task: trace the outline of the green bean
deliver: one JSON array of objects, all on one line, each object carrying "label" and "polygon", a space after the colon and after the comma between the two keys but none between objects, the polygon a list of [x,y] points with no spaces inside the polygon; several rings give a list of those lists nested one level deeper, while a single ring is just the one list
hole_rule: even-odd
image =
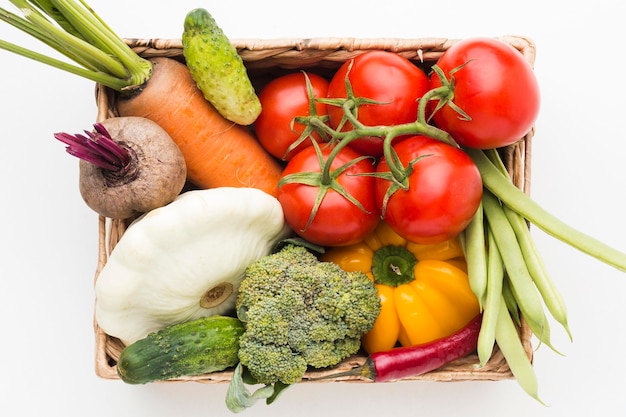
[{"label": "green bean", "polygon": [[490,229],[494,231],[494,238],[500,252],[505,269],[510,280],[513,293],[522,314],[535,334],[539,337],[546,335],[543,329],[547,322],[541,298],[528,271],[514,232],[498,200],[486,189],[483,195],[483,205]]},{"label": "green bean", "polygon": [[470,287],[476,296],[478,300],[481,310],[482,310],[487,288],[487,274],[486,267],[487,261],[485,247],[485,237],[483,208],[481,203],[478,208],[471,221],[464,232],[464,249],[468,272]]},{"label": "green bean", "polygon": [[[528,226],[524,218],[505,204],[502,204],[502,208],[512,227],[517,238],[527,269],[545,304],[552,315],[566,330],[571,340],[571,335],[567,322],[566,311],[564,303],[554,284],[547,273],[532,239],[530,233]],[[484,150],[484,153],[498,171],[509,179],[509,174],[496,149]],[[538,327],[536,323],[528,322],[534,334],[540,332],[539,340],[546,344],[556,351],[550,341],[550,329],[546,320],[545,327]]]},{"label": "green bean", "polygon": [[538,395],[538,383],[536,375],[530,359],[523,347],[520,337],[505,305],[503,298],[500,303],[501,307],[498,316],[495,335],[496,341],[501,351],[504,356],[511,371],[518,383],[524,391],[541,403],[545,405],[540,399]]},{"label": "green bean", "polygon": [[502,259],[494,239],[492,231],[488,227],[487,232],[488,251],[487,264],[487,289],[483,311],[481,330],[480,330],[478,339],[477,350],[480,366],[484,366],[490,358],[492,354],[495,341],[495,332],[497,320],[500,309],[500,304],[502,297],[502,286],[504,274]]},{"label": "green bean", "polygon": [[562,355],[554,346],[551,341],[551,327],[549,322],[547,319],[541,324],[537,323],[531,320],[526,320],[527,323],[530,329],[537,338],[540,344],[545,344],[557,354]]},{"label": "green bean", "polygon": [[552,316],[563,326],[572,341],[572,336],[568,324],[567,313],[565,303],[562,297],[548,273],[531,236],[528,228],[523,218],[517,213],[504,205],[504,211],[512,226],[517,237],[523,255],[530,274],[546,305]]},{"label": "green bean", "polygon": [[489,159],[482,150],[466,149],[466,151],[474,161],[480,171],[484,186],[500,199],[503,203],[548,234],[577,249],[597,259],[622,271],[626,272],[626,254],[572,227],[548,212],[521,190],[514,186],[507,176],[503,175],[500,171]]},{"label": "green bean", "polygon": [[483,151],[489,159],[494,166],[502,173],[510,179],[509,173],[499,154],[497,149],[487,149]]},{"label": "green bean", "polygon": [[518,327],[521,327],[521,319],[519,313],[519,308],[516,300],[512,292],[510,281],[505,273],[503,281],[502,292],[504,299],[506,305],[512,318]]}]

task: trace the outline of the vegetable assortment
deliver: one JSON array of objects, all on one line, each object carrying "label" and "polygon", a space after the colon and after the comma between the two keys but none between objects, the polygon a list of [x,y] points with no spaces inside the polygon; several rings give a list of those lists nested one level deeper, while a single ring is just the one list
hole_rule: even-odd
[{"label": "vegetable assortment", "polygon": [[[422,344],[396,348],[378,352],[368,355],[364,364],[343,372],[334,373],[329,376],[309,379],[315,382],[329,378],[358,377],[377,382],[388,382],[425,374],[464,357],[473,352],[475,348],[481,327],[481,315],[477,315],[470,322],[457,332],[442,338]],[[265,399],[267,404],[273,403],[284,390],[290,386],[278,383],[265,385],[251,392],[246,388],[246,384],[258,384],[255,379],[244,373],[245,369],[240,362],[235,368],[227,393],[226,402],[228,409],[234,413],[239,413],[254,405],[260,400]]]},{"label": "vegetable assortment", "polygon": [[[335,130],[350,131],[354,126],[343,111],[343,99],[355,99],[353,105],[359,108],[356,120],[365,125],[376,126],[397,125],[414,121],[417,113],[419,100],[429,89],[428,75],[403,56],[387,51],[368,51],[344,63],[333,76],[328,87],[328,98],[337,99],[341,106],[328,106],[329,124]],[[383,154],[383,137],[365,134],[350,142],[349,146],[364,154],[378,157]]]},{"label": "vegetable assortment", "polygon": [[[310,146],[291,157],[290,163],[303,155],[316,155],[317,164],[302,166],[296,171],[287,164],[286,174],[279,184],[279,200],[283,188],[298,185],[307,189],[308,193],[292,194],[288,205],[283,203],[287,222],[301,238],[307,239],[308,227],[318,219],[328,224],[338,195],[366,215],[378,209],[380,220],[404,240],[424,245],[441,243],[455,237],[460,239],[466,264],[466,290],[472,292],[473,305],[463,326],[480,312],[480,327],[473,348],[478,354],[480,367],[492,357],[496,343],[521,387],[540,403],[537,380],[530,359],[523,346],[517,329],[525,321],[539,341],[554,349],[550,340],[550,315],[569,333],[565,305],[544,267],[531,238],[527,222],[534,223],[563,241],[621,270],[626,267],[626,255],[558,221],[514,185],[495,146],[513,144],[510,135],[522,135],[531,129],[538,110],[538,92],[532,69],[511,46],[498,41],[476,38],[461,44],[450,53],[462,55],[467,60],[445,73],[435,62],[429,75],[433,86],[418,99],[417,114],[415,121],[393,125],[369,125],[360,120],[360,110],[366,106],[385,106],[384,102],[356,96],[349,77],[350,72],[359,68],[357,59],[350,60],[344,74],[346,97],[333,97],[329,91],[327,99],[318,99],[311,95],[310,110],[317,103],[327,103],[329,116],[336,107],[344,113],[341,122],[333,127],[332,119],[312,113],[295,118],[294,122],[304,124],[328,140],[326,145],[310,140]],[[389,318],[385,309],[388,295],[379,289],[382,307],[379,319],[388,323],[384,330],[397,335],[396,339],[408,349],[425,343],[416,337],[428,334],[428,324],[412,332],[415,321],[406,326],[401,318]],[[462,145],[468,134],[458,130],[441,128],[433,117],[444,108],[453,110],[456,118],[465,122],[475,135],[469,145]],[[358,270],[363,251],[356,256],[353,265],[342,256],[353,248],[353,243],[334,242],[321,258],[335,260],[350,270]],[[508,104],[510,83],[494,82],[504,79],[510,74],[520,74],[520,85],[529,89],[526,103],[517,107]],[[344,187],[339,180],[344,173],[364,160],[371,164],[370,171],[353,174],[353,181],[360,187]],[[360,152],[351,145],[363,138],[378,138],[383,152],[378,158],[374,152]],[[471,77],[472,89],[490,94],[473,94],[466,109],[462,108],[465,76]],[[365,207],[369,178],[374,178],[376,206],[370,210]],[[506,143],[495,144],[489,136],[492,131],[484,120],[497,125]],[[305,218],[301,211],[309,214],[308,224],[290,222],[289,213],[297,210],[299,219]],[[397,255],[387,269],[400,271],[407,260]],[[440,157],[448,165],[428,177],[430,164],[437,166]],[[380,348],[369,342],[367,334],[361,341],[364,348],[373,351]],[[325,237],[332,237],[344,227],[327,227]],[[276,391],[259,391],[258,396],[268,395],[268,404],[275,399]],[[424,213],[433,215],[420,227],[419,216]],[[303,144],[310,133],[304,130],[296,143]],[[428,268],[429,260],[417,261],[415,268]],[[350,161],[343,157],[348,148],[356,152]],[[397,245],[389,251],[392,257],[403,247]],[[385,342],[384,350],[373,355],[396,349]],[[495,63],[480,57],[492,55],[498,58]],[[423,187],[416,179],[416,174],[425,176]],[[395,295],[408,305],[413,299],[405,295],[399,298]],[[422,210],[420,202],[435,201]],[[443,338],[454,334],[454,329],[448,328]],[[454,170],[467,169],[460,175],[454,175]],[[445,64],[447,51],[439,58]],[[369,83],[376,84],[379,79],[368,79]],[[418,153],[420,144],[428,149]],[[483,72],[491,75],[486,78],[479,77]],[[394,210],[400,210],[401,214],[394,217]],[[423,309],[422,317],[431,311]]]},{"label": "vegetable assortment", "polygon": [[[221,186],[256,187],[271,194],[275,193],[281,167],[261,146],[249,130],[225,118],[205,99],[187,66],[175,59],[162,57],[147,59],[139,56],[100,19],[93,10],[83,3],[72,0],[39,1],[11,0],[24,16],[20,16],[0,8],[0,19],[31,35],[65,55],[73,64],[0,40],[0,49],[5,49],[96,82],[117,92],[116,110],[119,116],[148,118],[162,127],[179,147],[185,159],[188,180],[200,188],[213,188]],[[226,68],[236,65],[237,57],[223,54],[214,64]],[[242,73],[229,74],[220,81],[232,87],[241,83]],[[187,55],[190,59],[201,51],[192,48]],[[219,37],[219,46],[226,48],[227,38]]]},{"label": "vegetable assortment", "polygon": [[423,374],[436,369],[466,356],[474,351],[482,323],[482,315],[477,315],[460,329],[444,337],[427,342],[404,347],[395,348],[371,354],[362,367],[355,368],[344,375],[359,375],[378,382],[386,382]]},{"label": "vegetable assortment", "polygon": [[[276,185],[281,173],[281,167],[260,145],[256,139],[247,129],[224,118],[205,100],[185,65],[171,58],[158,57],[153,59],[154,69],[149,83],[141,90],[141,94],[129,98],[119,97],[116,106],[120,116],[135,116],[148,118],[162,126],[177,144],[185,156],[189,181],[200,188],[233,187],[254,187],[274,195],[276,191]],[[178,94],[173,94],[172,90],[177,90]],[[222,169],[216,170],[217,165]]]},{"label": "vegetable assortment", "polygon": [[479,313],[478,302],[469,285],[463,251],[458,237],[437,244],[425,245],[405,240],[392,230],[386,222],[381,222],[375,231],[363,241],[349,246],[331,248],[321,255],[320,259],[333,262],[350,271],[364,271],[375,282],[381,302],[381,311],[372,330],[364,335],[362,342],[364,349],[370,354],[394,348],[398,342],[404,346],[421,344],[445,337],[459,330]]},{"label": "vegetable assortment", "polygon": [[269,253],[275,244],[287,235],[282,209],[275,198],[257,189],[240,187],[220,187],[212,189],[186,191],[170,204],[150,211],[130,225],[111,253],[107,262],[99,274],[95,287],[96,298],[95,315],[98,324],[110,335],[130,344],[166,326],[206,316],[228,314],[234,310],[236,297],[247,266]]},{"label": "vegetable assortment", "polygon": [[[1,48],[95,81],[111,91],[113,116],[81,135],[55,134],[80,161],[81,191],[87,204],[100,215],[130,223],[96,279],[96,324],[125,345],[116,367],[121,380],[135,384],[225,370],[233,371],[225,403],[232,412],[241,412],[263,398],[270,405],[285,388],[300,381],[309,368],[331,367],[359,351],[368,354],[365,365],[327,377],[354,376],[380,382],[421,375],[476,351],[480,366],[487,364],[497,344],[520,386],[539,402],[537,379],[517,329],[525,322],[540,342],[552,348],[549,329],[553,318],[569,335],[566,305],[544,266],[527,227],[529,223],[602,262],[626,272],[626,255],[558,220],[513,184],[499,152],[531,131],[540,107],[539,86],[531,67],[512,46],[496,39],[476,38],[455,42],[433,65],[416,64],[391,51],[369,51],[348,60],[331,74],[316,74],[314,69],[276,76],[257,91],[240,56],[206,9],[193,9],[184,19],[182,34],[184,62],[166,57],[143,58],[135,53],[84,2],[11,0],[23,17],[0,8],[0,19],[63,53],[73,65],[0,40]],[[156,170],[144,185],[145,163]],[[264,385],[250,394],[247,383]],[[133,142],[139,137],[157,148]]]},{"label": "vegetable assortment", "polygon": [[360,374],[379,382],[390,381],[416,375],[421,375],[445,365],[455,360],[460,359],[472,353],[475,349],[483,318],[478,314],[464,326],[451,334],[430,342],[388,350],[370,355]]}]

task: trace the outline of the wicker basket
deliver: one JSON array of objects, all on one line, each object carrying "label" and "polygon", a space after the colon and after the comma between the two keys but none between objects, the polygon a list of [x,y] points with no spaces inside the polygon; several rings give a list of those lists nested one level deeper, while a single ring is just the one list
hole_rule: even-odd
[{"label": "wicker basket", "polygon": [[[279,75],[299,69],[306,69],[330,76],[342,63],[368,50],[386,50],[398,53],[426,69],[435,62],[456,41],[443,38],[395,39],[316,38],[312,39],[292,39],[260,40],[252,39],[232,40],[245,62],[250,77],[258,90],[269,80]],[[513,378],[512,374],[503,356],[496,346],[492,358],[484,367],[478,368],[478,356],[473,354],[426,374],[407,379],[439,381],[498,380]],[[503,158],[516,186],[529,194],[531,143],[533,130],[518,142],[502,150]],[[117,360],[124,346],[119,340],[106,334],[94,320],[96,358],[96,372],[99,377],[107,379],[119,379],[116,369]],[[95,279],[105,264],[110,253],[124,232],[129,222],[99,217],[99,228],[98,264]],[[157,39],[128,39],[127,43],[143,57],[166,56],[183,61],[181,40]],[[98,111],[98,121],[115,116],[114,93],[101,85],[96,85],[96,96]],[[514,46],[533,66],[535,57],[535,45],[530,39],[514,36],[505,36],[498,38]],[[356,355],[344,361],[331,370],[316,371],[307,373],[304,380],[346,370],[363,364],[366,358],[362,355]],[[230,382],[231,370],[199,376],[167,380],[171,382],[195,381],[205,383]],[[519,330],[526,353],[532,361],[531,331],[524,322]],[[324,381],[370,381],[357,377],[343,377]]]}]

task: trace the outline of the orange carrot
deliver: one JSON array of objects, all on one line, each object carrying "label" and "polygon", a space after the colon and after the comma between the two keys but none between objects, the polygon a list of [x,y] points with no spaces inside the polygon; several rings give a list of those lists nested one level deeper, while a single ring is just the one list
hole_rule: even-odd
[{"label": "orange carrot", "polygon": [[121,116],[138,116],[148,118],[160,125],[178,145],[184,155],[187,166],[189,181],[202,188],[212,188],[220,186],[241,186],[258,188],[274,196],[282,168],[274,158],[264,150],[254,135],[245,128],[227,120],[205,99],[185,65],[171,58],[152,58],[153,71],[144,89],[136,96],[128,99],[120,98],[117,103],[117,108]]}]

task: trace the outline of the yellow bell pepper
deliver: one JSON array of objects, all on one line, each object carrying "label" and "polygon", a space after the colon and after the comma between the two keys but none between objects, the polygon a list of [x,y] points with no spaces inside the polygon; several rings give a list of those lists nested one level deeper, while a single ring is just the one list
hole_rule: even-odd
[{"label": "yellow bell pepper", "polygon": [[381,222],[375,231],[361,242],[348,246],[330,248],[321,256],[321,260],[335,262],[347,271],[363,271],[375,282],[381,302],[381,311],[371,331],[363,336],[362,343],[365,350],[370,354],[391,349],[397,345],[407,346],[429,342],[452,334],[461,329],[479,313],[479,303],[469,285],[466,263],[459,239],[455,238],[438,244],[426,245],[407,241],[392,230],[387,223]]}]

